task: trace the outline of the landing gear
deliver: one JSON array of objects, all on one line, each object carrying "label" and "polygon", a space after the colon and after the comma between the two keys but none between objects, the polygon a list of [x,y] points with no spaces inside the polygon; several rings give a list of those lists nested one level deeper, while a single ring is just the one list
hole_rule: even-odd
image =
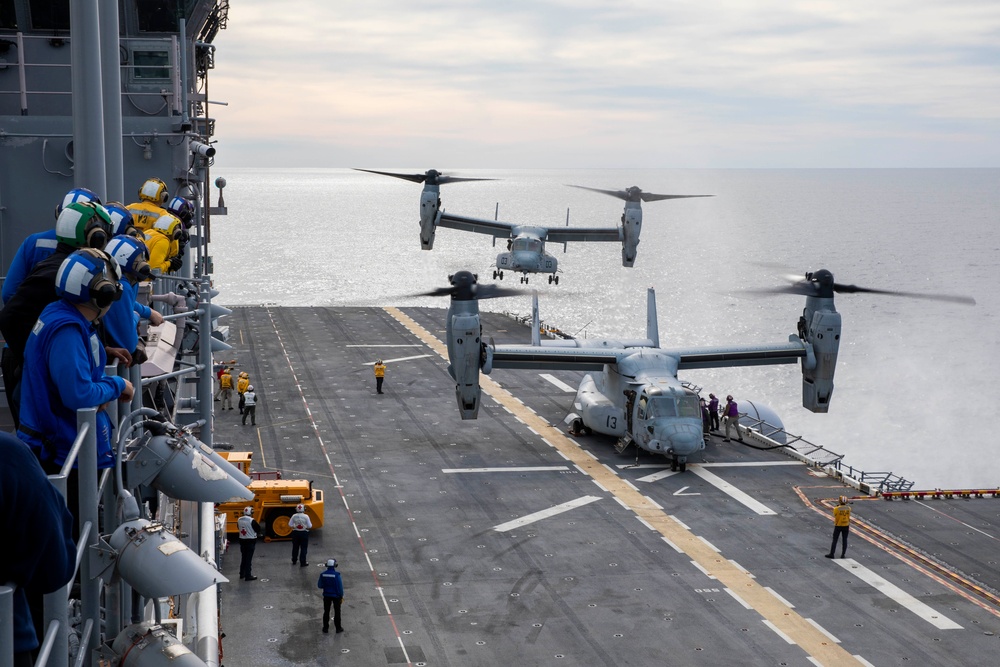
[{"label": "landing gear", "polygon": [[686,470],[686,460],[680,460],[675,456],[670,456],[671,472],[678,472],[676,471],[685,472]]},{"label": "landing gear", "polygon": [[529,280],[528,276],[526,275],[525,275],[520,278],[520,282],[524,284],[528,284]]},{"label": "landing gear", "polygon": [[496,280],[498,276],[498,273],[495,269],[493,272],[493,279]]},{"label": "landing gear", "polygon": [[549,285],[554,283],[558,286],[559,280],[558,276],[552,275],[551,274],[548,278]]},{"label": "landing gear", "polygon": [[503,280],[504,274],[502,270],[494,270],[493,274],[493,278]]}]

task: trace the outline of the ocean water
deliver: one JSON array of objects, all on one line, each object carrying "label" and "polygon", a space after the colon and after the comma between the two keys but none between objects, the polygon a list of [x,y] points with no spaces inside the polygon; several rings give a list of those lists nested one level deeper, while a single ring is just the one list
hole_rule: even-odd
[{"label": "ocean water", "polygon": [[[836,303],[845,320],[831,413],[817,416],[800,407],[801,375],[795,365],[689,372],[681,376],[713,392],[766,403],[778,411],[790,431],[845,455],[847,463],[869,471],[893,471],[925,488],[1000,487],[1000,458],[994,452],[1000,400],[997,274],[1000,245],[1000,170],[441,170],[447,173],[498,180],[445,185],[441,190],[444,209],[461,214],[523,223],[565,225],[598,226],[619,223],[624,202],[601,194],[565,187],[570,184],[614,190],[636,185],[651,193],[711,194],[715,197],[645,203],[642,235],[635,268],[622,268],[619,244],[548,245],[561,264],[559,286],[538,275],[529,284],[539,292],[542,320],[567,332],[588,337],[639,336],[645,331],[645,287],[655,287],[663,346],[783,342],[793,333],[805,299],[795,296],[754,297],[742,290],[780,285],[783,276],[826,267],[841,282],[882,289],[971,295],[979,301],[975,307],[872,295],[839,295]],[[419,184],[345,169],[215,169],[229,182],[224,194],[230,215],[213,219],[212,247],[221,304],[448,306],[447,300],[411,296],[447,284],[447,275],[466,268],[490,283],[495,258],[506,244],[482,235],[439,228],[433,251],[421,251],[418,239]],[[530,295],[481,302],[483,309],[529,314]],[[520,286],[508,273],[504,285]]]}]

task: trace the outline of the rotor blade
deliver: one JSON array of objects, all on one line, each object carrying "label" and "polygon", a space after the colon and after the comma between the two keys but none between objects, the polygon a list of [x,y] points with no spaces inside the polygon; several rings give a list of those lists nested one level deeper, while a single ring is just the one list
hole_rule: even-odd
[{"label": "rotor blade", "polygon": [[804,296],[814,296],[817,291],[816,287],[810,283],[802,281],[783,286],[768,288],[751,288],[740,290],[740,292],[748,294],[759,295],[789,294]]},{"label": "rotor blade", "polygon": [[605,194],[624,200],[628,201],[628,195],[625,191],[619,190],[618,191],[601,189],[583,186],[567,184],[567,186],[596,192]]},{"label": "rotor blade", "polygon": [[431,291],[413,294],[411,296],[417,297],[418,296],[448,296],[454,293],[456,287],[449,287],[437,288]]},{"label": "rotor blade", "polygon": [[476,286],[475,299],[486,299],[520,295],[526,292],[518,289],[503,287],[491,284],[479,284]]},{"label": "rotor blade", "polygon": [[656,194],[643,192],[640,196],[643,202],[648,202],[671,199],[673,199],[703,197],[712,197],[716,195],[678,195]]},{"label": "rotor blade", "polygon": [[427,174],[404,174],[366,169],[354,168],[354,170],[370,173],[398,178],[418,183],[424,182]]},{"label": "rotor blade", "polygon": [[919,299],[939,301],[969,305],[976,305],[975,299],[966,296],[926,293],[922,293],[876,289],[834,283],[834,291],[840,293],[868,293]]},{"label": "rotor blade", "polygon": [[437,177],[437,184],[443,184],[459,182],[482,181],[493,181],[499,179],[485,178],[472,178],[462,177],[442,176]]}]

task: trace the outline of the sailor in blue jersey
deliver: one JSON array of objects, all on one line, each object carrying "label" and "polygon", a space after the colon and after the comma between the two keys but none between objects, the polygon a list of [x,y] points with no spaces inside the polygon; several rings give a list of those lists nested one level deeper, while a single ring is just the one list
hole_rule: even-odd
[{"label": "sailor in blue jersey", "polygon": [[[123,378],[105,376],[106,354],[92,322],[105,314],[110,306],[122,294],[117,263],[103,251],[87,248],[75,252],[64,260],[56,277],[56,292],[61,298],[45,307],[32,330],[26,346],[21,395],[21,421],[17,436],[33,449],[46,470],[51,473],[63,464],[77,433],[76,409],[101,406],[114,400],[131,401],[133,390],[132,384]],[[114,454],[111,443],[112,425],[106,411],[100,408],[97,417],[98,468],[108,468],[114,466]]]},{"label": "sailor in blue jersey", "polygon": [[[7,271],[0,296],[4,305],[15,293],[19,285],[37,264],[54,253],[58,242],[56,228],[29,235],[21,244],[15,254]],[[56,207],[55,214],[57,219],[65,207],[72,203],[83,202],[92,202],[101,203],[100,198],[92,191],[86,188],[76,188],[67,193],[60,204]]]},{"label": "sailor in blue jersey", "polygon": [[137,327],[139,318],[149,319],[155,327],[164,321],[159,313],[136,301],[138,282],[149,279],[152,275],[148,262],[148,251],[142,242],[129,236],[121,235],[113,238],[105,248],[106,252],[117,261],[122,271],[123,277],[121,284],[123,289],[122,298],[112,304],[108,312],[101,320],[105,344],[129,350],[134,363],[142,363],[145,352],[140,359],[138,353],[139,341]]},{"label": "sailor in blue jersey", "polygon": [[317,587],[323,589],[324,607],[322,632],[329,633],[330,608],[332,604],[334,610],[334,624],[337,634],[344,631],[341,622],[341,607],[344,595],[343,585],[341,575],[336,569],[337,561],[331,558],[326,563],[327,568],[319,577]]},{"label": "sailor in blue jersey", "polygon": [[16,584],[13,605],[13,637],[14,665],[34,665],[31,653],[39,644],[35,625],[42,626],[42,618],[32,619],[29,602],[34,597],[39,607],[43,593],[52,593],[73,579],[76,551],[72,536],[72,518],[61,495],[50,482],[29,449],[21,442],[7,433],[0,433],[0,515],[0,523],[11,548],[0,549],[0,582]]}]

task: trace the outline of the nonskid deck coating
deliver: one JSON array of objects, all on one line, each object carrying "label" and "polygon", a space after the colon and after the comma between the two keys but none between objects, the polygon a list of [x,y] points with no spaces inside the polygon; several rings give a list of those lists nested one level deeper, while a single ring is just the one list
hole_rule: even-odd
[{"label": "nonskid deck coating", "polygon": [[[809,664],[807,651],[786,639],[746,597],[670,543],[491,398],[485,397],[478,421],[460,421],[445,362],[381,308],[237,308],[229,320],[238,370],[248,370],[261,398],[257,429],[239,426],[237,410],[217,413],[215,444],[255,450],[255,469],[281,469],[285,477],[305,476],[326,492],[327,525],[312,535],[309,568],[292,566],[287,541],[258,545],[254,569],[258,582],[236,580],[238,547],[227,553],[222,570],[234,581],[223,588],[224,665],[545,664],[577,665],[715,664]],[[683,525],[718,559],[719,575],[736,569],[754,576],[753,584],[820,632],[830,645],[823,664],[933,664],[987,660],[996,646],[1000,623],[996,608],[932,571],[925,574],[880,543],[867,543],[855,529],[848,556],[963,629],[940,629],[850,570],[823,558],[832,532],[828,512],[819,502],[851,490],[777,454],[714,441],[700,461],[744,466],[703,468],[776,512],[761,516],[694,472],[664,476],[665,467],[622,468],[635,462],[634,450],[618,456],[608,439],[594,435],[576,441]],[[574,397],[532,371],[495,371],[492,377],[550,424],[559,426]],[[345,581],[344,634],[320,634],[319,567],[328,556],[338,557]],[[853,509],[860,519],[877,512],[879,528],[920,546],[923,524],[891,524],[904,508],[885,514],[893,503],[859,500]],[[992,524],[966,537],[988,566],[999,500],[979,499],[977,523],[994,516]],[[484,333],[500,342],[528,340],[527,329],[501,317],[484,314]],[[445,310],[405,308],[404,313],[442,340]],[[498,532],[494,526],[576,502],[582,504],[516,529]],[[377,356],[388,361],[385,395],[376,396],[371,365]],[[551,373],[573,387],[580,374]],[[642,466],[662,466],[664,459],[643,456]],[[518,471],[443,472],[485,468]]]}]

